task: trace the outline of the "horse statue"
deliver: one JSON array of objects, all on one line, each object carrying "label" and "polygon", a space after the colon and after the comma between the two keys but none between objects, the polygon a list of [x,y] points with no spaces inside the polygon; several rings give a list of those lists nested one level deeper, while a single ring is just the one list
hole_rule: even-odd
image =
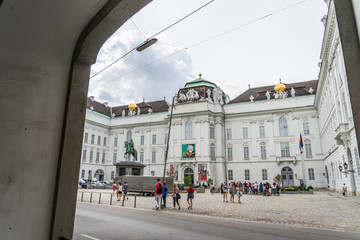
[{"label": "horse statue", "polygon": [[134,147],[134,143],[131,138],[131,141],[130,142],[126,141],[124,143],[125,150],[124,157],[126,160],[127,156],[132,155],[133,157],[133,162],[136,161],[137,161],[137,151]]}]

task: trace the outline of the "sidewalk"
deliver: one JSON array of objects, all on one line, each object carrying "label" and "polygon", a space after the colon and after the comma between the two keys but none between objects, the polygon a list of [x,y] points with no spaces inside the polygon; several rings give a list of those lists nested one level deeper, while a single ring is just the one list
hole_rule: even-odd
[{"label": "sidewalk", "polygon": [[[208,191],[205,193],[195,193],[193,210],[187,210],[186,194],[181,194],[180,204],[182,208],[181,210],[173,208],[173,202],[171,197],[167,197],[167,208],[160,210],[166,212],[168,211],[186,214],[204,214],[217,217],[232,218],[250,221],[270,222],[275,223],[329,229],[360,232],[360,197],[344,197],[339,193],[326,190],[316,191],[313,194],[283,194],[279,196],[272,196],[268,197],[252,195],[243,195],[241,198],[241,204],[237,203],[237,198],[235,195],[235,203],[227,203],[223,202],[222,197],[219,193],[211,195]],[[154,209],[154,197],[150,197],[136,196],[136,208]],[[102,193],[101,204],[109,204],[111,190],[101,190]],[[125,200],[125,207],[134,207],[135,196],[129,196],[129,200]],[[86,190],[87,194],[93,193],[94,200],[96,199],[95,190]],[[120,202],[116,202],[116,196],[113,200],[113,205],[120,206]]]}]

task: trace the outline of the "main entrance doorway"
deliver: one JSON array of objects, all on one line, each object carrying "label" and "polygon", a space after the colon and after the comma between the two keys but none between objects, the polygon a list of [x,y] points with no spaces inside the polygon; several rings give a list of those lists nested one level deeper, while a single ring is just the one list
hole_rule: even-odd
[{"label": "main entrance doorway", "polygon": [[191,184],[194,184],[194,173],[192,169],[193,168],[186,168],[184,172],[184,178],[188,176],[192,177],[191,178]]},{"label": "main entrance doorway", "polygon": [[103,170],[99,169],[97,170],[96,170],[95,174],[95,178],[99,181],[104,181],[104,174]]},{"label": "main entrance doorway", "polygon": [[293,171],[290,167],[285,167],[281,170],[282,180],[282,186],[284,187],[288,187],[290,183],[290,186],[294,186]]}]

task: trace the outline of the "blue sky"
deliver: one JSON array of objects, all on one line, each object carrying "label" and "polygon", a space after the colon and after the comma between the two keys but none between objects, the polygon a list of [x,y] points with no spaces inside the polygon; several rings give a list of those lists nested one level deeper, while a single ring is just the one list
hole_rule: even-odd
[{"label": "blue sky", "polygon": [[[227,94],[233,99],[247,89],[249,84],[253,87],[268,85],[275,85],[281,77],[283,83],[296,82],[317,79],[319,71],[318,65],[324,29],[321,19],[327,12],[326,3],[322,0],[216,0],[204,8],[157,36],[159,42],[142,52],[134,51],[103,72],[90,79],[89,96],[95,96],[96,100],[102,102],[107,101],[112,106],[141,102],[144,97],[146,101],[162,100],[165,96],[170,103],[173,95],[188,81],[198,78],[198,74],[202,73],[202,78],[215,83]],[[210,1],[197,0],[154,0],[125,23],[103,46],[99,52],[96,64],[92,65],[91,76],[98,72],[106,66],[125,54],[148,38]],[[204,41],[235,28],[234,30],[205,42]],[[272,13],[269,17],[261,18]]]}]

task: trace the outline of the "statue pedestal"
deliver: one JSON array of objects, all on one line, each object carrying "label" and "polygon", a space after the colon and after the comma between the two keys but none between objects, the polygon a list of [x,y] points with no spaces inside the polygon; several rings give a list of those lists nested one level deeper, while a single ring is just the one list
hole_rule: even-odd
[{"label": "statue pedestal", "polygon": [[132,162],[124,161],[122,162],[117,163],[113,164],[116,166],[116,173],[115,177],[117,177],[125,175],[143,175],[143,170],[146,165],[136,162]]}]

